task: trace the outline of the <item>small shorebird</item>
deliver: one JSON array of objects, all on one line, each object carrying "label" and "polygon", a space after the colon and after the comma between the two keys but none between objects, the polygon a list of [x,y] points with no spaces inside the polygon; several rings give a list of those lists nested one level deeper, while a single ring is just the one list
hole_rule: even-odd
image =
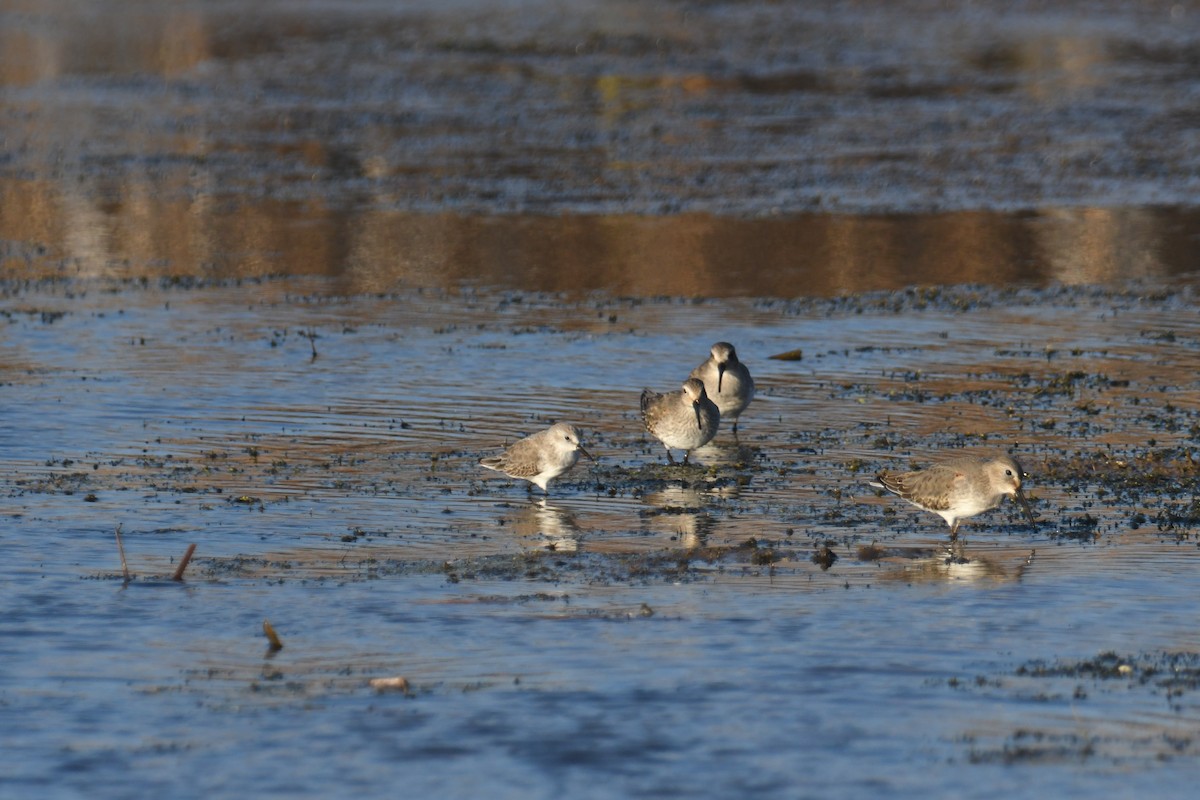
[{"label": "small shorebird", "polygon": [[687,465],[691,450],[698,448],[712,440],[716,433],[720,422],[720,410],[706,394],[704,383],[696,378],[690,378],[683,383],[681,391],[661,394],[645,389],[642,394],[640,403],[644,422],[648,431],[663,443],[667,450],[669,464],[675,464],[670,448],[685,450],[682,464]]},{"label": "small shorebird", "polygon": [[917,507],[940,515],[950,526],[951,539],[955,539],[960,521],[997,507],[1005,496],[1015,497],[1031,524],[1037,524],[1022,491],[1022,480],[1025,475],[1016,460],[1006,455],[989,457],[962,457],[940,462],[922,470],[906,472],[881,471],[870,485],[893,493]]},{"label": "small shorebird", "polygon": [[581,444],[579,431],[575,426],[559,422],[547,429],[531,435],[512,444],[498,456],[484,458],[479,462],[483,467],[501,472],[511,477],[529,481],[548,493],[547,484],[570,469],[576,464],[580,453],[594,460]]},{"label": "small shorebird", "polygon": [[747,367],[739,361],[734,346],[726,342],[718,342],[712,346],[710,357],[691,372],[689,377],[703,381],[708,396],[718,407],[722,420],[732,421],[732,431],[736,436],[738,418],[754,398],[755,390],[754,382]]}]

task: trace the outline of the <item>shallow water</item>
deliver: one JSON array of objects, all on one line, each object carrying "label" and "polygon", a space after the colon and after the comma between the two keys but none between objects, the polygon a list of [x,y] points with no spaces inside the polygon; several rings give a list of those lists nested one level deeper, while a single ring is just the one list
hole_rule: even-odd
[{"label": "shallow water", "polygon": [[[1200,350],[1191,120],[1190,9],[1177,4],[941,8],[942,4],[553,4],[505,3],[174,6],[0,3],[0,495],[0,797],[395,795],[452,797],[895,796],[1190,796],[1200,771],[1196,461]],[[1022,458],[1038,523],[1028,526],[1010,503],[966,523],[954,548],[940,519],[879,495],[865,484],[876,471],[955,453],[1011,448]],[[670,468],[637,416],[641,387],[670,390],[722,339],[734,342],[760,388],[735,437],[726,429],[685,468]],[[478,459],[560,418],[579,424],[593,455],[542,494],[478,466]],[[169,579],[189,543],[198,547],[181,583]],[[369,681],[400,676],[409,692],[376,691]],[[277,628],[285,648],[268,651],[263,619]],[[117,530],[133,576],[123,579]]]},{"label": "shallow water", "polygon": [[[55,283],[10,288],[3,383],[5,476],[4,707],[4,762],[8,790],[125,794],[130,773],[147,789],[195,794],[372,791],[400,768],[414,790],[460,796],[742,794],[873,796],[882,791],[987,795],[1034,781],[1057,792],[1186,788],[1196,776],[1194,691],[1166,692],[1150,680],[1019,676],[1023,664],[1200,651],[1191,610],[1199,553],[1188,529],[1160,530],[1154,515],[1193,496],[1184,484],[1121,488],[1110,465],[1091,480],[1082,466],[1063,466],[1075,452],[1109,452],[1143,477],[1147,455],[1176,461],[1194,442],[1197,316],[1188,285],[1130,292],[1099,289],[954,289],[804,301],[566,298],[511,290],[326,297],[312,278],[198,286]],[[942,521],[878,497],[864,482],[875,470],[951,448],[1015,447],[1024,458],[1041,524],[1030,530],[1007,505],[964,526],[965,546],[948,559]],[[662,450],[640,432],[634,409],[642,382],[666,389],[703,356],[714,334],[735,341],[761,386],[736,443],[727,431],[696,456],[702,467],[661,471]],[[546,500],[475,465],[479,457],[557,417],[578,422],[599,462],[569,472]],[[376,694],[369,679],[405,676],[413,694]],[[199,546],[183,585],[166,579],[189,542]],[[119,524],[135,581],[122,582],[113,531]],[[259,626],[265,617],[281,632],[286,648],[270,656]],[[826,541],[839,558],[826,572],[809,558]],[[802,346],[800,362],[767,358]]]}]

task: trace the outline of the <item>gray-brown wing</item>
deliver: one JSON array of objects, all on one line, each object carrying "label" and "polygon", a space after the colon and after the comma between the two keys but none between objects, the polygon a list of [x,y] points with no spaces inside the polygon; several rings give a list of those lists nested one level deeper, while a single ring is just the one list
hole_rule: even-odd
[{"label": "gray-brown wing", "polygon": [[539,442],[537,437],[541,434],[536,434],[514,443],[498,456],[481,459],[480,464],[490,469],[503,472],[513,477],[528,478],[537,475],[542,471],[539,454]]},{"label": "gray-brown wing", "polygon": [[883,487],[904,499],[913,502],[931,510],[948,510],[951,506],[951,496],[962,484],[965,480],[963,473],[955,468],[943,465],[936,465],[923,470],[901,473],[884,471],[877,474],[877,479]]},{"label": "gray-brown wing", "polygon": [[661,413],[662,406],[666,396],[646,388],[642,392],[640,400],[640,406],[643,419],[648,428],[652,423]]}]

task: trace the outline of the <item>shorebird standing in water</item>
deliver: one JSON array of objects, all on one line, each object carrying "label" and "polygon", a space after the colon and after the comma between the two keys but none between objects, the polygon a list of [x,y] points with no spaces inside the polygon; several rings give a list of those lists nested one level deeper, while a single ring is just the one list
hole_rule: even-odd
[{"label": "shorebird standing in water", "polygon": [[579,430],[573,425],[559,422],[547,429],[531,435],[512,444],[498,456],[483,458],[479,463],[486,468],[501,472],[511,477],[526,480],[548,493],[548,483],[570,469],[576,464],[580,453],[594,460],[582,445]]},{"label": "shorebird standing in water", "polygon": [[960,521],[997,507],[1005,497],[1015,497],[1031,525],[1036,523],[1022,490],[1022,480],[1025,474],[1015,459],[1007,455],[990,457],[960,457],[935,464],[925,469],[907,472],[881,471],[871,486],[889,491],[921,509],[938,514],[950,525],[951,539],[955,539]]},{"label": "shorebird standing in water", "polygon": [[689,378],[682,386],[680,391],[662,394],[646,389],[642,393],[640,403],[645,426],[652,435],[661,441],[667,450],[669,464],[675,463],[671,452],[672,448],[685,450],[682,464],[687,465],[691,451],[708,443],[716,434],[720,420],[720,412],[716,404],[707,396],[704,383],[696,378]]},{"label": "shorebird standing in water", "polygon": [[747,367],[739,361],[734,346],[727,342],[718,342],[712,346],[710,357],[691,372],[690,377],[703,381],[708,396],[718,407],[722,420],[732,421],[732,432],[736,435],[739,416],[748,406],[754,397],[755,385]]}]

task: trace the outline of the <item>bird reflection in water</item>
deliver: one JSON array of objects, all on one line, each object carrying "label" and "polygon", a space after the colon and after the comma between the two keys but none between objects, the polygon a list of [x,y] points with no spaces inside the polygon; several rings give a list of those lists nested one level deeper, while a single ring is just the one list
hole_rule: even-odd
[{"label": "bird reflection in water", "polygon": [[560,506],[552,504],[545,497],[521,506],[518,511],[511,520],[511,528],[521,545],[528,549],[546,549],[558,552],[577,552],[581,545],[581,531],[572,512]]},{"label": "bird reflection in water", "polygon": [[1019,583],[1036,559],[1036,550],[1016,550],[1009,548],[978,550],[969,549],[966,540],[955,540],[942,547],[932,548],[905,548],[889,551],[889,555],[902,557],[882,559],[880,566],[893,567],[880,576],[882,580],[891,580],[909,582],[924,582]]},{"label": "bird reflection in water", "polygon": [[754,463],[761,449],[731,438],[722,439],[718,438],[693,451],[691,455],[691,463],[706,466],[731,466],[748,465]]},{"label": "bird reflection in water", "polygon": [[666,536],[683,548],[688,549],[702,545],[705,537],[712,531],[716,523],[715,519],[708,509],[715,498],[735,498],[741,488],[736,484],[721,487],[684,485],[680,486],[667,486],[657,491],[645,493],[641,499],[651,507],[642,514],[645,526],[653,533]]}]

